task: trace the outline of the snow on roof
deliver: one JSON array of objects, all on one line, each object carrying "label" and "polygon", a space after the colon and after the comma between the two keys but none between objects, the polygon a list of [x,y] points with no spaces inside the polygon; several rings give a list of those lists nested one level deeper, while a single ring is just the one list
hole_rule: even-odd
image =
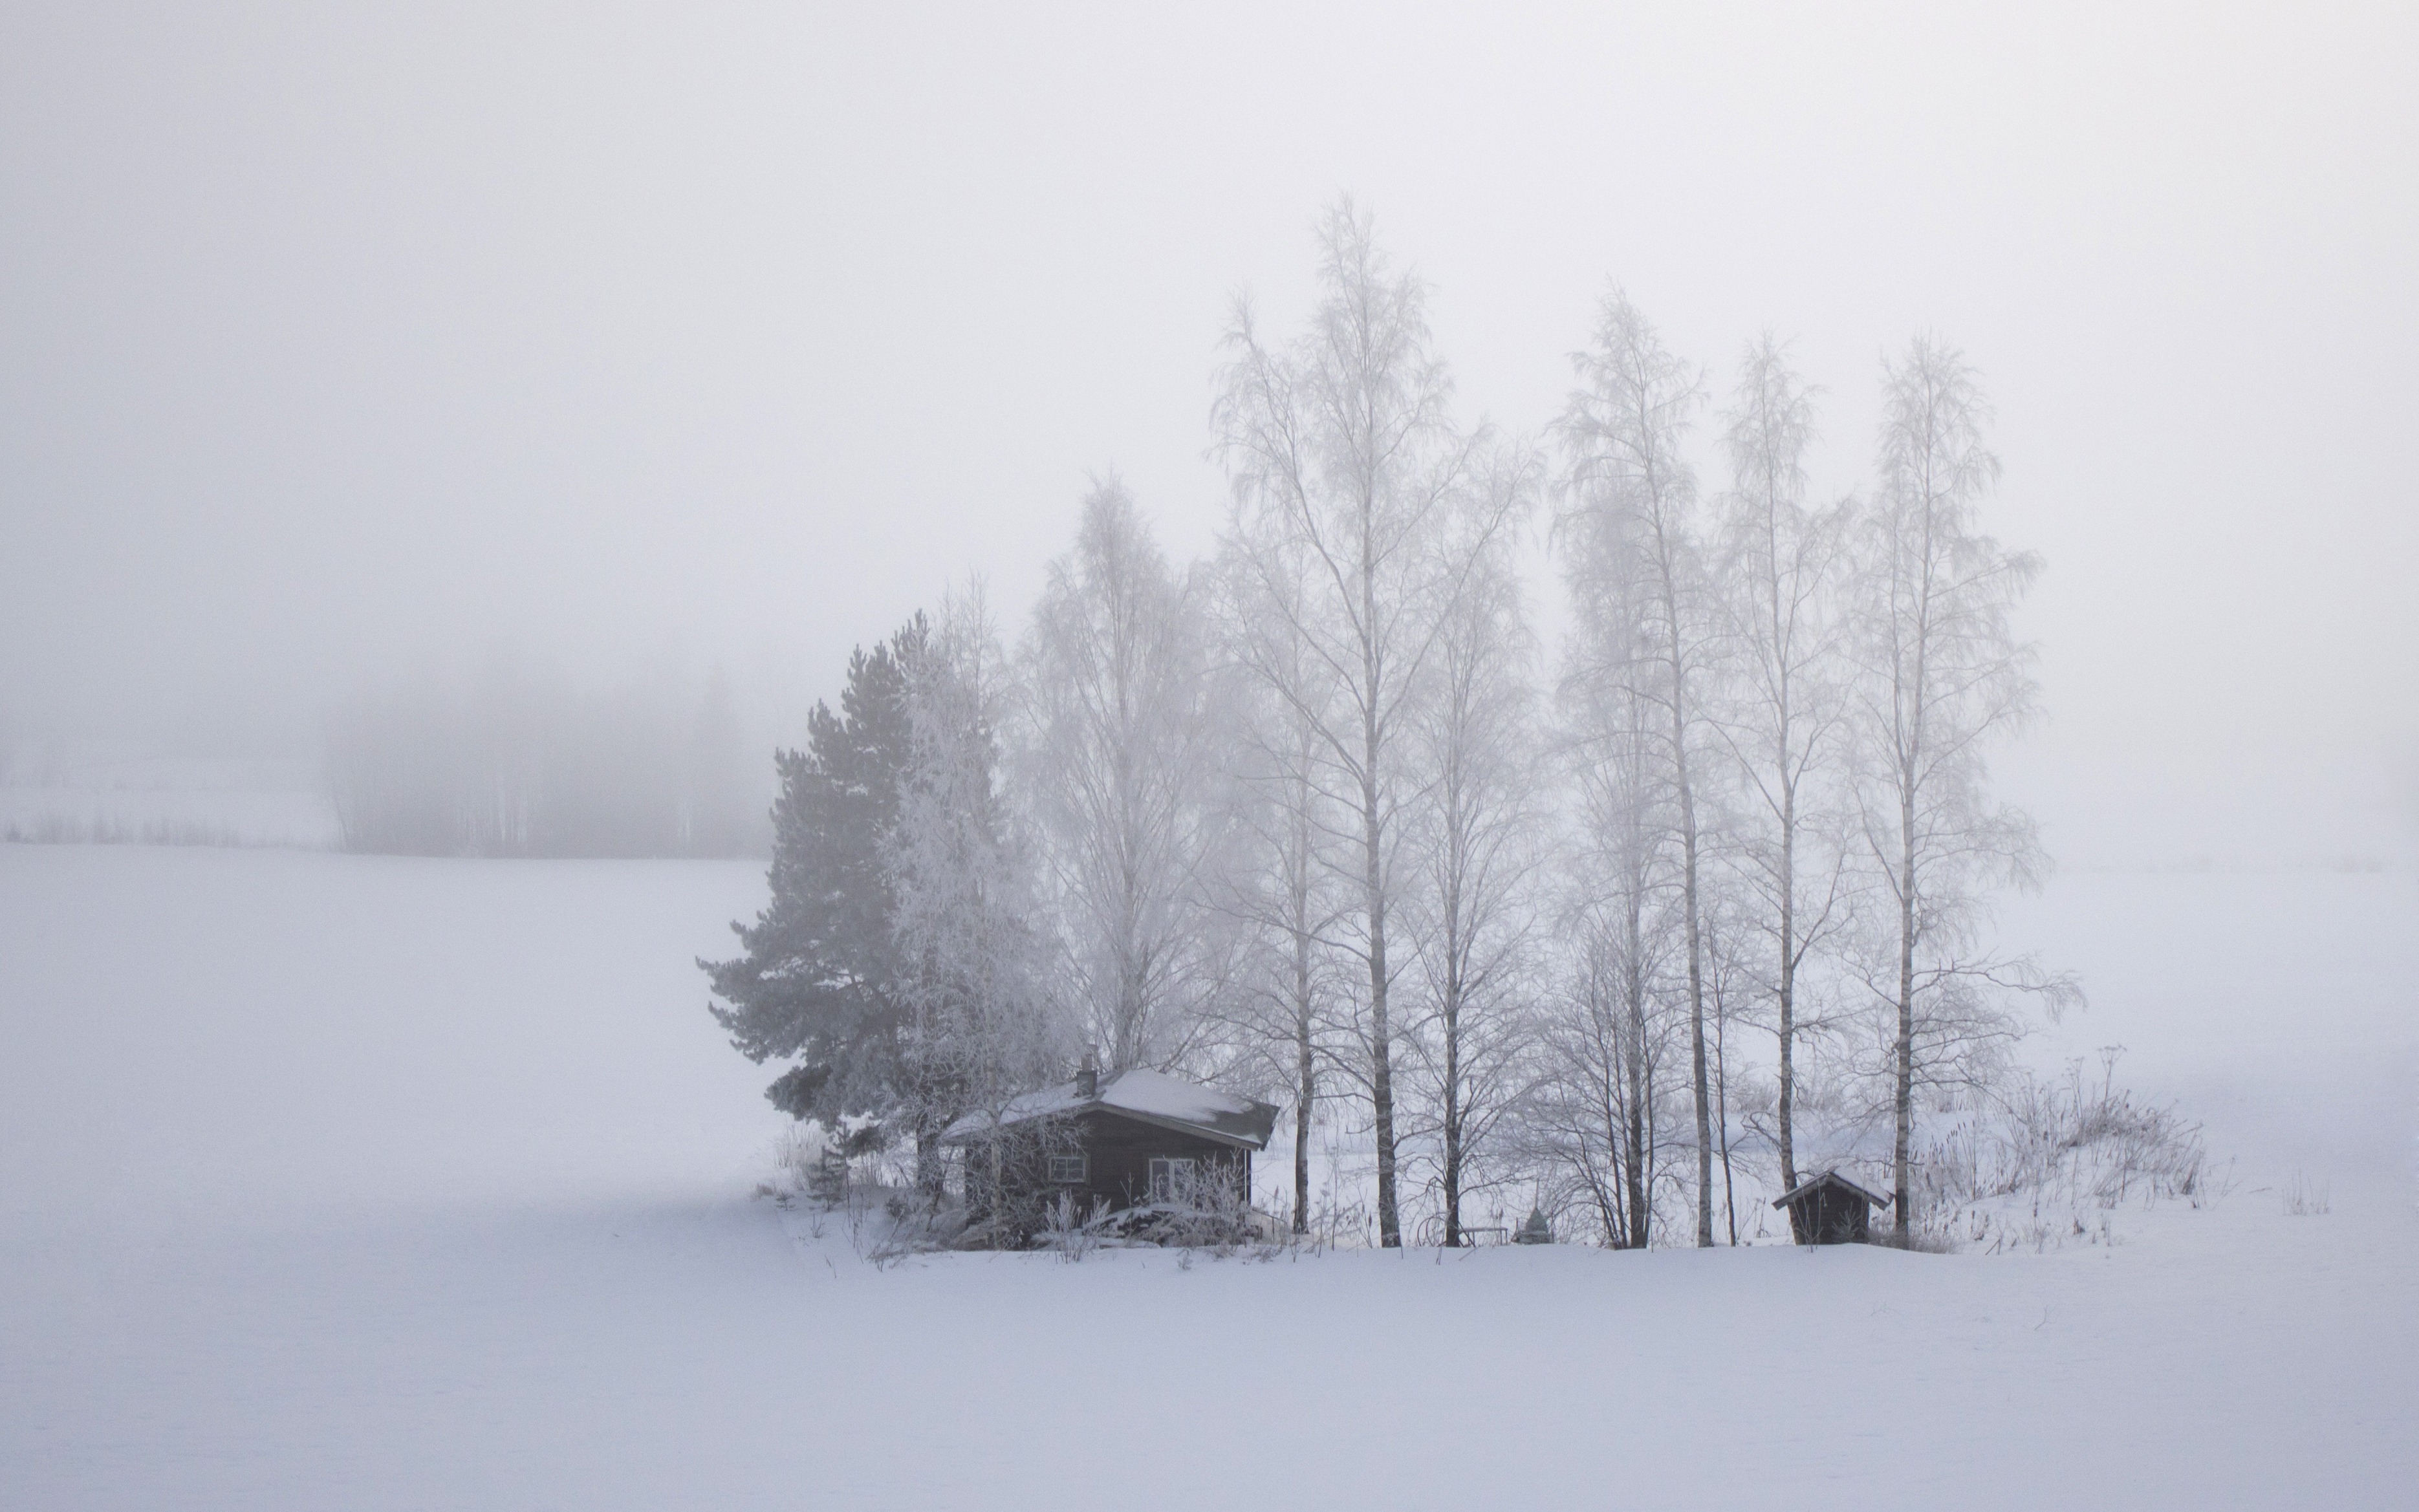
[{"label": "snow on roof", "polygon": [[1833,1170],[1826,1170],[1774,1200],[1772,1206],[1778,1210],[1815,1188],[1826,1184],[1841,1187],[1875,1206],[1886,1208],[1893,1206],[1894,1198],[1873,1193]]},{"label": "snow on roof", "polygon": [[1153,1071],[1135,1068],[1102,1084],[1096,1096],[1087,1099],[1077,1095],[1077,1083],[1071,1082],[1020,1096],[1003,1105],[995,1118],[982,1113],[970,1114],[952,1123],[943,1139],[959,1142],[995,1129],[1037,1119],[1102,1109],[1233,1144],[1264,1149],[1273,1130],[1276,1107]]}]

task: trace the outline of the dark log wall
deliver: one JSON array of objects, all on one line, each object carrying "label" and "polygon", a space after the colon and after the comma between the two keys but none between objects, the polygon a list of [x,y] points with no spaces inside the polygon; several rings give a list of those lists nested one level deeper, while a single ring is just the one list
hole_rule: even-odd
[{"label": "dark log wall", "polygon": [[1124,1118],[1104,1109],[1085,1113],[1079,1120],[1083,1144],[1088,1158],[1086,1179],[1081,1189],[1086,1205],[1097,1199],[1114,1210],[1148,1201],[1148,1163],[1153,1158],[1193,1159],[1204,1180],[1217,1167],[1231,1172],[1244,1193],[1249,1191],[1251,1152],[1200,1137]]},{"label": "dark log wall", "polygon": [[[963,1192],[970,1208],[978,1212],[1042,1213],[1062,1195],[1074,1195],[1079,1211],[1087,1216],[1096,1210],[1117,1211],[1149,1202],[1149,1162],[1161,1158],[1194,1160],[1196,1179],[1207,1181],[1223,1174],[1241,1196],[1250,1193],[1251,1150],[1126,1117],[1108,1109],[1093,1109],[1075,1116],[1071,1128],[1050,1129],[1021,1126],[1031,1137],[1005,1152],[978,1143],[964,1151]],[[1048,1153],[1080,1148],[1087,1160],[1083,1182],[1047,1181]],[[994,1170],[1002,1190],[994,1191]]]},{"label": "dark log wall", "polygon": [[1822,1185],[1790,1205],[1794,1239],[1799,1243],[1829,1244],[1869,1242],[1869,1204],[1858,1195]]}]

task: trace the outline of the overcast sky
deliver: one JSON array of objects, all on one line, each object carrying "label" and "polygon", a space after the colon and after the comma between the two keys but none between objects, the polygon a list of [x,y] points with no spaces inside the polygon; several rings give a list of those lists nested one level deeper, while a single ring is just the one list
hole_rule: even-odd
[{"label": "overcast sky", "polygon": [[2052,723],[2002,764],[2070,859],[2180,859],[2237,845],[2316,856],[2404,846],[2419,733],[2419,545],[2411,450],[2419,407],[2419,144],[2413,8],[2026,7],[1952,16],[1946,8],[1468,11],[984,8],[333,8],[36,7],[0,13],[0,710],[23,732],[162,729],[208,707],[292,731],[358,678],[510,650],[602,679],[668,661],[827,692],[846,654],[971,570],[1020,616],[1092,470],[1119,469],[1179,552],[1210,547],[1227,494],[1203,448],[1217,337],[1237,289],[1288,329],[1307,307],[1313,216],[1340,190],[1359,195],[1397,256],[1425,273],[1467,413],[1534,432],[1557,410],[1601,292],[1616,279],[1721,389],[1745,341],[1773,327],[1828,392],[1818,488],[1864,483],[1881,355],[1927,329],[1964,347],[1998,405],[1996,532],[2050,561],[2025,624],[2041,643]]}]

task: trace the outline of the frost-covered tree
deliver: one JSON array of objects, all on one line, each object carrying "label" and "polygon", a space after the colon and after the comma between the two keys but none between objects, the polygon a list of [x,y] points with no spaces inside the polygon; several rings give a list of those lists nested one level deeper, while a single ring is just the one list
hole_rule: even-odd
[{"label": "frost-covered tree", "polygon": [[2074,995],[2072,981],[1983,950],[1977,940],[1987,896],[2001,885],[2033,885],[2047,865],[2028,815],[1990,798],[1984,755],[1991,742],[2023,726],[2036,708],[2031,649],[2014,637],[2011,610],[2042,569],[2036,555],[2010,550],[1980,530],[1980,507],[2000,472],[1983,434],[1990,411],[1973,370],[1954,348],[1919,337],[1886,371],[1876,492],[1857,521],[1853,613],[1858,668],[1851,711],[1860,752],[1857,794],[1861,830],[1890,909],[1870,980],[1887,1010],[1897,1232],[1903,1237],[1912,1223],[1910,1165],[1917,1088],[1969,1078],[1975,1063],[2016,1030],[2003,1005],[2008,989],[2041,992],[2054,1011]]},{"label": "frost-covered tree", "polygon": [[1513,1103],[1528,1038],[1527,1009],[1538,933],[1533,912],[1545,797],[1533,706],[1533,649],[1507,533],[1499,532],[1487,543],[1456,549],[1472,563],[1445,610],[1431,695],[1424,702],[1414,738],[1428,787],[1416,845],[1422,874],[1418,951],[1427,991],[1427,1011],[1410,1039],[1421,1059],[1447,1247],[1462,1243],[1461,1204],[1475,1163],[1485,1158],[1494,1131]]},{"label": "frost-covered tree", "polygon": [[[1393,986],[1399,969],[1391,918],[1406,876],[1400,867],[1406,809],[1420,797],[1408,743],[1446,606],[1468,564],[1445,549],[1453,541],[1485,540],[1513,511],[1509,490],[1491,486],[1491,433],[1456,427],[1450,415],[1451,378],[1430,346],[1425,283],[1390,268],[1366,216],[1343,200],[1320,223],[1319,301],[1308,331],[1283,346],[1265,340],[1248,302],[1239,301],[1226,333],[1227,362],[1213,413],[1218,450],[1236,486],[1233,553],[1260,588],[1256,611],[1291,619],[1287,632],[1302,640],[1318,690],[1285,686],[1284,673],[1244,645],[1243,662],[1267,688],[1314,721],[1326,792],[1352,819],[1356,908],[1346,938],[1366,969],[1360,1065],[1369,1091],[1377,1145],[1377,1206],[1381,1244],[1399,1245]],[[1462,509],[1497,522],[1473,531],[1453,528]]]},{"label": "frost-covered tree", "polygon": [[[1697,1150],[1699,1244],[1712,1244],[1713,1112],[1705,1035],[1701,893],[1705,845],[1702,793],[1709,737],[1706,704],[1720,625],[1705,570],[1695,475],[1682,444],[1704,395],[1699,370],[1669,351],[1655,329],[1618,288],[1602,303],[1593,346],[1571,358],[1579,380],[1555,427],[1564,453],[1562,526],[1573,543],[1567,573],[1573,609],[1589,644],[1618,651],[1639,666],[1589,668],[1587,675],[1619,678],[1633,694],[1658,705],[1660,758],[1668,773],[1672,839],[1678,849]],[[1592,621],[1618,620],[1621,635],[1590,634]]]},{"label": "frost-covered tree", "polygon": [[1222,642],[1260,672],[1260,682],[1237,700],[1236,781],[1228,790],[1236,834],[1224,895],[1229,912],[1248,928],[1248,943],[1234,1025],[1243,1042],[1265,1056],[1272,1082],[1287,1088],[1294,1112],[1291,1227],[1297,1235],[1309,1231],[1311,1135],[1323,1062],[1330,1056],[1334,1003],[1349,999],[1348,985],[1336,981],[1336,954],[1329,939],[1347,909],[1332,851],[1344,842],[1343,813],[1324,789],[1323,711],[1310,702],[1333,691],[1330,681],[1312,672],[1308,641],[1294,630],[1300,615],[1268,615],[1257,609],[1263,595],[1274,590],[1299,600],[1304,568],[1297,556],[1290,578],[1277,569],[1283,557],[1248,566],[1231,547],[1221,572]]},{"label": "frost-covered tree", "polygon": [[892,1120],[916,1144],[918,1184],[937,1195],[941,1177],[938,1139],[950,1122],[971,1109],[995,1105],[1038,1083],[1064,1058],[1064,1038],[1042,992],[1027,857],[1000,790],[998,732],[1006,688],[1002,654],[978,593],[951,597],[923,640],[901,663],[907,752],[898,779],[898,811],[882,848],[883,869],[895,902],[891,923],[901,1011],[899,1098]]},{"label": "frost-covered tree", "polygon": [[1769,995],[1778,1049],[1776,1135],[1782,1189],[1796,1186],[1795,1113],[1803,991],[1810,961],[1848,920],[1843,795],[1847,741],[1842,717],[1845,646],[1840,600],[1849,505],[1807,506],[1804,457],[1814,438],[1814,392],[1791,368],[1784,347],[1767,333],[1745,352],[1722,437],[1733,483],[1723,501],[1718,583],[1732,672],[1717,725],[1740,777],[1732,850],[1751,903],[1751,928],[1767,941],[1759,971]]},{"label": "frost-covered tree", "polygon": [[886,856],[913,746],[907,694],[908,669],[926,655],[930,629],[920,614],[884,642],[852,655],[838,713],[820,702],[809,716],[807,746],[775,755],[780,789],[774,809],[768,903],[752,925],[733,924],[744,953],[722,962],[701,962],[717,999],[711,1011],[740,1051],[753,1060],[784,1059],[793,1062],[767,1090],[768,1099],[793,1117],[834,1122],[844,1117],[887,1114],[895,1098],[902,998],[892,875]]},{"label": "frost-covered tree", "polygon": [[[1663,747],[1664,710],[1641,685],[1655,671],[1637,644],[1650,634],[1644,594],[1627,590],[1607,594],[1574,625],[1562,688],[1564,736],[1575,810],[1566,827],[1567,905],[1558,931],[1569,943],[1565,982],[1544,1026],[1541,1074],[1522,1112],[1533,1152],[1576,1180],[1612,1246],[1646,1248],[1656,1233],[1656,1193],[1667,1150],[1663,1116],[1672,1048],[1688,1028],[1684,977],[1672,967],[1686,953],[1672,829],[1672,779]],[[1582,536],[1578,545],[1603,552],[1591,570],[1600,588],[1610,575],[1642,573],[1643,559],[1616,536]]]},{"label": "frost-covered tree", "polygon": [[1204,586],[1170,567],[1125,487],[1112,479],[1096,484],[1086,501],[1074,548],[1053,563],[1022,652],[1023,785],[1038,825],[1044,883],[1055,915],[1071,1002],[1115,1073],[1141,1064],[1165,1069],[1181,1057],[1200,1030],[1210,996],[1227,974],[1226,928],[1212,904],[1210,871],[1220,846],[1221,741],[1231,733],[1218,708]]},{"label": "frost-covered tree", "polygon": [[1708,1021],[1712,1028],[1712,1083],[1716,1101],[1714,1123],[1728,1243],[1739,1244],[1736,1169],[1742,1162],[1738,1134],[1743,1117],[1760,1100],[1760,1088],[1744,1057],[1733,1050],[1733,1032],[1757,1018],[1757,985],[1743,918],[1751,917],[1749,898],[1732,890],[1718,894],[1702,923]]}]

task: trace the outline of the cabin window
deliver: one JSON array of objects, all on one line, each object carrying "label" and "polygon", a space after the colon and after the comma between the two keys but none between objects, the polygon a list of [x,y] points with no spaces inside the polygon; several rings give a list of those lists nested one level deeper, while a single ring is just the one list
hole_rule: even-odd
[{"label": "cabin window", "polygon": [[1149,1197],[1156,1202],[1171,1202],[1190,1198],[1194,1185],[1196,1166],[1194,1160],[1184,1158],[1152,1158],[1148,1163]]},{"label": "cabin window", "polygon": [[1086,1179],[1086,1156],[1082,1153],[1070,1154],[1055,1154],[1048,1157],[1049,1179],[1052,1182],[1079,1183]]}]

